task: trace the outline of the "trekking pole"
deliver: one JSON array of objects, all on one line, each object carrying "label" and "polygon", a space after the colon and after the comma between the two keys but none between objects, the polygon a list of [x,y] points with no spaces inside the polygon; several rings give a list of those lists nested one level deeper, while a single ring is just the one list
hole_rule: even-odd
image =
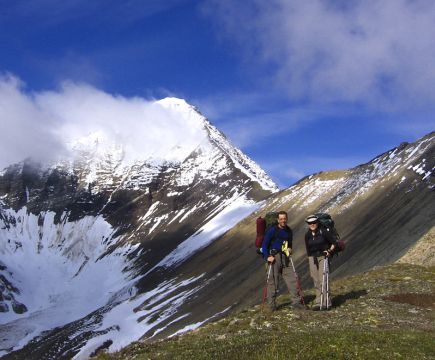
[{"label": "trekking pole", "polygon": [[[274,261],[270,262],[268,260],[268,271],[265,288],[263,292],[262,308],[264,307],[264,303],[267,296],[267,289],[271,271],[273,266]],[[277,253],[277,252],[275,249],[271,249],[269,253],[270,253],[270,255],[274,257]],[[275,275],[273,275],[274,277],[274,283],[275,281]]]},{"label": "trekking pole", "polygon": [[326,308],[328,311],[329,307],[330,301],[329,295],[329,258],[326,257],[325,259],[326,277]]},{"label": "trekking pole", "polygon": [[324,295],[325,287],[326,269],[326,258],[325,256],[324,262],[322,279],[321,290],[320,304],[320,308],[318,309],[322,310],[323,304]]},{"label": "trekking pole", "polygon": [[266,282],[265,287],[263,291],[262,308],[263,309],[266,297],[267,297],[267,288],[270,275],[272,267],[272,264],[268,262],[268,270]]},{"label": "trekking pole", "polygon": [[300,298],[301,303],[305,306],[305,303],[302,289],[300,279],[296,271],[292,258],[291,254],[289,257],[295,275],[296,281],[297,292]]}]

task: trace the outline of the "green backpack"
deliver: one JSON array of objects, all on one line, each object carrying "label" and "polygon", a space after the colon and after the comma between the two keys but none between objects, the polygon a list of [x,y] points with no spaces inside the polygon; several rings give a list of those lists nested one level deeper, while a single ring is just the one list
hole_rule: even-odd
[{"label": "green backpack", "polygon": [[273,226],[278,225],[278,221],[277,220],[278,216],[278,212],[268,212],[265,216],[265,232],[266,232]]},{"label": "green backpack", "polygon": [[320,231],[326,231],[332,234],[336,241],[337,246],[335,251],[333,252],[337,253],[342,251],[345,249],[346,245],[345,241],[341,240],[338,232],[335,227],[335,223],[330,214],[326,213],[316,213],[315,215],[318,219],[320,226]]}]

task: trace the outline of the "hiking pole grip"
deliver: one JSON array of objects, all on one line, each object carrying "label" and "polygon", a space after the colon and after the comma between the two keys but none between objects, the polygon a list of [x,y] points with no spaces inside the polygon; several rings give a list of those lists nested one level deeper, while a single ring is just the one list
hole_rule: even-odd
[{"label": "hiking pole grip", "polygon": [[296,270],[292,259],[292,256],[291,255],[289,256],[292,267],[295,274],[297,276]]}]

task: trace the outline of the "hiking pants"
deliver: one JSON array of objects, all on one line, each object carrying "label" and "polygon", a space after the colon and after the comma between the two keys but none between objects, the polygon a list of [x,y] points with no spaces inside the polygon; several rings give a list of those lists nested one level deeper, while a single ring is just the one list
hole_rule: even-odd
[{"label": "hiking pants", "polygon": [[[315,257],[317,256],[308,256],[309,262],[310,274],[313,280],[316,292],[316,298],[314,302],[316,306],[321,306],[321,292],[323,277],[324,261],[329,261],[323,256]],[[329,301],[327,305],[326,300],[326,284],[324,284],[324,291],[323,302],[322,307],[327,307],[325,306],[331,307],[331,291],[329,291]]]},{"label": "hiking pants", "polygon": [[296,278],[292,266],[291,266],[289,257],[285,256],[285,254],[279,253],[275,255],[275,260],[273,264],[267,266],[272,266],[271,272],[267,284],[267,300],[269,305],[273,307],[276,306],[276,299],[279,288],[281,277],[286,284],[288,290],[290,294],[290,299],[292,305],[299,303],[299,298],[297,293]]}]

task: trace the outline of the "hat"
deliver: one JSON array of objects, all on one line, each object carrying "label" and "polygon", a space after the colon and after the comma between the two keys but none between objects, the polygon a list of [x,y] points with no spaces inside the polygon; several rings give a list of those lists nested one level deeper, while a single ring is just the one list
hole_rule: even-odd
[{"label": "hat", "polygon": [[315,215],[310,215],[306,218],[305,222],[308,224],[317,223],[318,221],[318,217]]}]

